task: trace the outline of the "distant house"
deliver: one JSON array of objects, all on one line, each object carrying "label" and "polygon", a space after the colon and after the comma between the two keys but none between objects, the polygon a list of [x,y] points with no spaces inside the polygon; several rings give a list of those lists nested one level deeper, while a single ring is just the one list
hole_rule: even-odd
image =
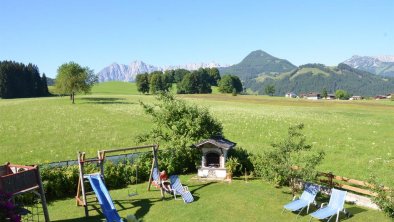
[{"label": "distant house", "polygon": [[387,99],[387,96],[385,95],[380,95],[373,97],[376,99],[374,100]]},{"label": "distant house", "polygon": [[287,92],[289,93],[286,93],[285,97],[288,98],[297,98],[297,95],[296,94],[292,92]]},{"label": "distant house", "polygon": [[348,99],[350,100],[363,100],[363,97],[361,96],[352,96],[352,97]]},{"label": "distant house", "polygon": [[329,100],[335,100],[336,98],[334,94],[327,94],[327,95],[326,99]]},{"label": "distant house", "polygon": [[302,94],[302,98],[305,98],[311,100],[317,100],[321,99],[321,94],[319,93],[313,93],[311,92],[307,94]]}]

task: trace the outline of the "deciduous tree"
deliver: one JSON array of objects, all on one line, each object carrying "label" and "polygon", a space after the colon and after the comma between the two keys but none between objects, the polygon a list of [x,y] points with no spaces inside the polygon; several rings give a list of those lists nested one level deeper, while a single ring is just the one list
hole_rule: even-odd
[{"label": "deciduous tree", "polygon": [[266,85],[264,92],[265,90],[265,94],[271,96],[273,96],[275,92],[275,86],[271,84],[267,86]]},{"label": "deciduous tree", "polygon": [[243,88],[242,84],[240,80],[237,76],[231,75],[224,75],[221,79],[218,86],[218,90],[223,93],[233,93],[234,88],[236,92],[237,93],[238,93],[242,92]]},{"label": "deciduous tree", "polygon": [[294,196],[296,189],[296,179],[307,180],[314,179],[316,176],[316,166],[321,163],[325,155],[324,151],[312,152],[312,145],[307,144],[305,136],[301,133],[304,127],[303,123],[298,125],[292,126],[288,129],[288,136],[281,141],[277,143],[272,144],[273,149],[264,153],[259,159],[258,164],[254,164],[257,173],[262,176],[278,185],[290,185]]},{"label": "deciduous tree", "polygon": [[87,67],[82,67],[78,64],[74,62],[70,62],[61,65],[57,70],[56,83],[55,85],[59,93],[64,94],[69,94],[73,104],[75,103],[75,93],[88,93],[91,91],[91,87],[96,83],[98,79],[92,70]]}]

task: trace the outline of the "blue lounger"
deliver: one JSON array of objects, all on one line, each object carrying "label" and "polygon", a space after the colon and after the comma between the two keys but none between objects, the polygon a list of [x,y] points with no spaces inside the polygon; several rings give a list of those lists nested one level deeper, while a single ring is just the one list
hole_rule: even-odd
[{"label": "blue lounger", "polygon": [[180,181],[179,177],[176,175],[172,175],[171,177],[170,175],[171,188],[175,199],[176,199],[176,195],[181,195],[185,203],[190,203],[194,201],[194,199],[190,191],[189,191],[187,186],[183,186]]},{"label": "blue lounger", "polygon": [[282,214],[284,210],[288,210],[293,212],[295,211],[299,211],[297,215],[297,218],[304,209],[306,208],[308,213],[311,204],[315,203],[315,198],[317,194],[320,190],[320,186],[319,185],[311,184],[305,184],[305,188],[302,194],[299,198],[295,196],[293,199],[293,201],[285,205],[284,204],[284,208],[282,212]]},{"label": "blue lounger", "polygon": [[331,194],[330,199],[328,205],[324,207],[325,202],[322,204],[320,209],[316,211],[311,214],[310,213],[311,217],[310,221],[314,218],[316,218],[320,220],[326,219],[330,220],[333,216],[337,215],[336,220],[336,222],[338,222],[339,218],[340,212],[344,212],[347,216],[349,215],[344,208],[344,205],[347,192],[333,188],[331,191]]}]

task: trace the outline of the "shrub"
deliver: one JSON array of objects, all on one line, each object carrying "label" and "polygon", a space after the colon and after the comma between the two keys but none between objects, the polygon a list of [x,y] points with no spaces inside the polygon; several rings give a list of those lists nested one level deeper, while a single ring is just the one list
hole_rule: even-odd
[{"label": "shrub", "polygon": [[394,218],[394,191],[385,189],[383,185],[379,184],[376,178],[377,177],[372,176],[369,181],[373,186],[373,190],[376,194],[377,192],[377,196],[372,199],[375,204],[378,205],[381,210],[389,217]]},{"label": "shrub", "polygon": [[[256,173],[277,185],[291,185],[293,196],[296,191],[296,179],[309,180],[315,179],[317,173],[315,169],[318,164],[324,159],[324,152],[322,151],[315,153],[310,152],[313,146],[306,144],[306,138],[301,132],[304,127],[303,123],[288,128],[288,137],[284,139],[281,142],[272,144],[273,149],[263,154],[265,155],[259,155],[254,161],[254,165],[256,169]],[[292,169],[294,166],[298,166],[297,170]]]},{"label": "shrub", "polygon": [[[79,174],[79,169],[77,165],[72,166],[51,168],[47,167],[41,167],[41,175],[47,199],[49,200],[73,196],[77,190]],[[136,170],[139,163],[143,163],[138,158],[136,165],[130,164],[130,162],[126,160],[117,164],[107,161],[104,165],[104,176],[106,185],[109,189],[126,187],[127,185],[136,183]],[[151,158],[145,162],[149,162],[149,167],[143,165],[138,167],[138,182],[145,181],[149,176],[150,165],[152,160]],[[85,164],[84,167],[85,174],[100,172],[96,164]]]},{"label": "shrub", "polygon": [[195,169],[200,157],[197,150],[189,148],[192,144],[204,139],[210,138],[222,134],[223,127],[209,112],[207,108],[202,108],[195,105],[189,104],[182,100],[175,99],[172,94],[162,93],[157,98],[158,103],[153,105],[148,105],[141,102],[145,112],[153,118],[154,127],[149,133],[137,136],[138,142],[142,143],[149,142],[164,144],[168,148],[160,151],[159,156],[162,169],[167,169],[169,173],[185,173]]},{"label": "shrub", "polygon": [[234,157],[237,158],[240,164],[239,167],[232,173],[237,176],[243,175],[245,170],[249,172],[255,171],[254,170],[254,164],[252,163],[253,157],[253,155],[246,150],[241,147],[236,147],[238,148],[232,149],[230,150],[228,154],[228,158]]}]

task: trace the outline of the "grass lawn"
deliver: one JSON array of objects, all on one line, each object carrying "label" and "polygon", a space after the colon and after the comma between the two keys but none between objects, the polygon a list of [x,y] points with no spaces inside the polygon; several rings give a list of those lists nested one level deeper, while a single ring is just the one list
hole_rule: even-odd
[{"label": "grass lawn", "polygon": [[[146,191],[147,183],[137,185],[137,190],[139,195],[129,198],[127,189],[114,190],[110,191],[112,198],[121,217],[125,217],[129,214],[133,214],[145,221],[295,221],[297,215],[289,212],[281,214],[283,205],[291,201],[291,197],[288,188],[276,189],[271,185],[258,180],[245,182],[241,180],[234,180],[231,184],[220,182],[200,182],[190,179],[190,176],[182,176],[181,180],[188,185],[195,198],[195,202],[188,204],[184,204],[182,200],[176,201],[167,193],[166,199],[161,200],[159,190]],[[49,209],[51,221],[66,222],[89,221],[98,221],[103,218],[97,211],[90,207],[90,220],[84,219],[84,209],[81,207],[75,207],[75,199],[67,199],[54,202],[50,204]],[[342,216],[342,221],[378,221],[382,222],[391,221],[380,212],[366,209],[352,205],[346,205],[346,209],[353,214],[353,217],[346,219]],[[304,214],[296,221],[309,221],[310,217]],[[135,185],[129,188],[131,192],[135,189]],[[96,203],[94,206],[100,209],[100,206]]]}]

